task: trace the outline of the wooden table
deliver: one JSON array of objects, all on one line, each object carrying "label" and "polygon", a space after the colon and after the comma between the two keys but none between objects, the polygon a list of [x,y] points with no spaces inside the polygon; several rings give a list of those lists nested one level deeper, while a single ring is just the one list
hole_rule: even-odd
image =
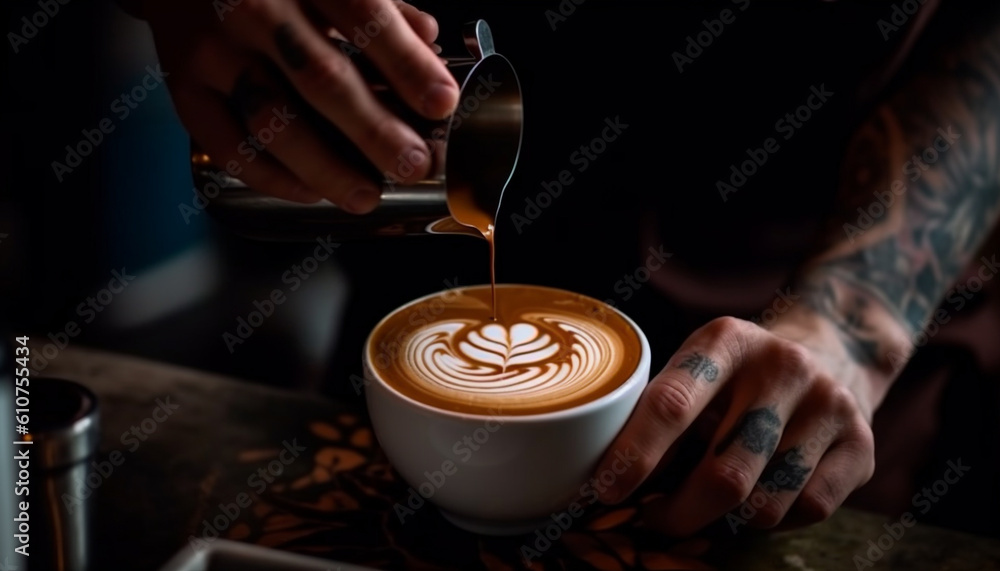
[{"label": "wooden table", "polygon": [[[341,403],[121,355],[70,346],[44,373],[80,382],[98,394],[102,411],[101,460],[118,450],[125,458],[96,488],[96,569],[155,570],[187,543],[222,537],[341,561],[391,569],[524,569],[524,546],[535,548],[536,535],[500,539],[476,536],[451,526],[429,504],[400,520],[393,506],[407,499],[407,488],[379,451],[360,401]],[[829,521],[802,530],[766,535],[725,534],[681,541],[665,537],[646,525],[646,514],[657,493],[639,493],[622,507],[595,506],[530,562],[534,569],[651,569],[704,568],[815,571],[859,568],[856,557],[876,559],[872,547],[885,532],[883,517],[842,508]],[[1000,541],[917,524],[891,543],[882,538],[883,552],[869,569],[1000,569]]]}]

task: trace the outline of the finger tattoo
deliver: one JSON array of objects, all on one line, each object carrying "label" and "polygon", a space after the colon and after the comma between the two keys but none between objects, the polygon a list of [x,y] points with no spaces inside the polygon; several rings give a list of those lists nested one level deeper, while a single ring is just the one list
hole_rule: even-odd
[{"label": "finger tattoo", "polygon": [[738,439],[743,448],[755,454],[770,457],[773,453],[777,446],[781,421],[773,406],[749,410],[718,445],[715,450],[716,457],[721,455],[732,443]]},{"label": "finger tattoo", "polygon": [[296,70],[300,70],[304,68],[308,61],[305,49],[290,23],[283,23],[274,31],[274,38],[275,44],[284,62],[291,68]]},{"label": "finger tattoo", "polygon": [[712,382],[716,380],[718,376],[718,368],[715,362],[710,358],[697,352],[684,358],[677,368],[689,370],[693,379],[697,380],[700,377],[704,377],[707,382]]},{"label": "finger tattoo", "polygon": [[766,467],[762,474],[760,481],[764,483],[771,483],[779,490],[797,491],[804,485],[807,476],[813,469],[805,464],[801,446],[796,446],[771,461]]}]

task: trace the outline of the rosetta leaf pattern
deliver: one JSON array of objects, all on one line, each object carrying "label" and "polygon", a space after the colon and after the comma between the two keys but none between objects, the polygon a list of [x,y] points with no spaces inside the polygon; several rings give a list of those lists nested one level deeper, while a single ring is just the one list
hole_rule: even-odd
[{"label": "rosetta leaf pattern", "polygon": [[509,329],[501,324],[488,324],[477,330],[470,332],[466,341],[460,342],[461,357],[474,362],[484,363],[498,367],[505,371],[510,367],[524,364],[541,362],[551,358],[559,351],[558,344],[553,341],[550,335],[541,332],[534,326],[518,322]]}]

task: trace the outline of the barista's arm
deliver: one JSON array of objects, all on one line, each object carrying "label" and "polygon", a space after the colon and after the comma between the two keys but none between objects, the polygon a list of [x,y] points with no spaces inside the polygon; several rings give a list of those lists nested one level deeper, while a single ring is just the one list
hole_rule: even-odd
[{"label": "barista's arm", "polygon": [[[837,330],[837,344],[815,348],[857,364],[866,372],[865,386],[873,406],[877,406],[914,349],[937,331],[932,322],[942,323],[967,304],[971,294],[964,283],[955,283],[996,224],[1000,200],[1000,21],[986,32],[945,53],[878,107],[860,127],[849,145],[841,174],[839,208],[831,223],[823,250],[802,269],[797,280],[807,306]],[[991,280],[1000,270],[995,251],[978,258],[978,280]]]},{"label": "barista's arm", "polygon": [[[667,466],[679,440],[698,421],[712,430],[707,452],[676,492],[659,502],[660,528],[685,535],[723,516],[735,532],[743,525],[767,527],[808,523],[826,518],[856,489],[870,478],[875,467],[871,418],[914,347],[911,341],[935,315],[935,309],[996,223],[1000,195],[1000,21],[996,21],[989,32],[965,39],[962,44],[943,53],[881,104],[860,127],[847,149],[841,180],[840,208],[820,253],[803,268],[796,283],[806,303],[797,303],[766,330],[741,320],[721,317],[695,332],[650,383],[631,418],[596,471],[596,481],[607,482],[601,499],[614,502],[628,495],[661,463]],[[982,260],[981,279],[991,278],[998,269],[991,253]],[[858,207],[874,216],[859,220]]]}]

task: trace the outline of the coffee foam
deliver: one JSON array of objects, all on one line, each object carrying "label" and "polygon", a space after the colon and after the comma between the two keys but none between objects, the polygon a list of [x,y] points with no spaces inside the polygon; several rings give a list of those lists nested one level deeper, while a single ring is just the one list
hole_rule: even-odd
[{"label": "coffee foam", "polygon": [[474,414],[531,414],[571,408],[608,394],[629,378],[639,362],[640,342],[628,322],[601,302],[570,292],[536,286],[498,285],[497,321],[490,320],[491,303],[488,285],[447,292],[414,303],[387,317],[376,329],[369,347],[370,360],[388,384],[405,395],[434,407]]}]

